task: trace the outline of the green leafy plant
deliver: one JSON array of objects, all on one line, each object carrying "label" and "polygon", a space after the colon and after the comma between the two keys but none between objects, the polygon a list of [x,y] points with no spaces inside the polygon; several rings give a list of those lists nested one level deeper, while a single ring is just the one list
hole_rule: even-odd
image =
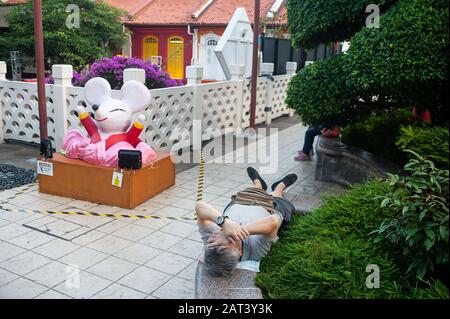
[{"label": "green leafy plant", "polygon": [[[449,127],[431,127],[423,125],[424,126],[413,126],[409,125],[401,127],[399,136],[396,142],[396,146],[401,150],[409,149],[422,156],[432,161],[439,167],[444,168],[449,168]],[[411,157],[413,153],[408,153]]]},{"label": "green leafy plant", "polygon": [[448,243],[449,231],[449,171],[436,168],[433,162],[425,159],[413,151],[407,150],[416,157],[405,166],[406,176],[389,174],[389,189],[387,193],[378,197],[381,201],[380,208],[394,210],[394,215],[384,220],[372,234],[376,234],[376,243],[386,241],[394,245],[407,266],[406,274],[414,274],[422,278],[428,273],[432,273],[438,270],[437,267],[448,267],[449,249]]}]

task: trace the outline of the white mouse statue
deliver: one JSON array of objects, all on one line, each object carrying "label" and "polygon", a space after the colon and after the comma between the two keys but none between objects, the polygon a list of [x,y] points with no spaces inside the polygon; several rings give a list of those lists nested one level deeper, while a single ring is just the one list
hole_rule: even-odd
[{"label": "white mouse statue", "polygon": [[135,114],[144,110],[150,104],[151,98],[150,92],[142,83],[135,81],[128,81],[121,87],[121,99],[112,99],[110,85],[105,79],[97,77],[90,80],[86,84],[84,90],[85,99],[92,107],[95,117],[94,121],[83,106],[77,106],[79,118],[90,137],[86,137],[80,130],[72,130],[66,133],[62,147],[68,157],[81,159],[89,163],[101,166],[118,167],[118,150],[140,150],[142,154],[142,165],[148,164],[156,158],[156,154],[151,147],[140,140],[139,136],[144,127],[145,116],[139,114],[136,120],[132,123]]}]

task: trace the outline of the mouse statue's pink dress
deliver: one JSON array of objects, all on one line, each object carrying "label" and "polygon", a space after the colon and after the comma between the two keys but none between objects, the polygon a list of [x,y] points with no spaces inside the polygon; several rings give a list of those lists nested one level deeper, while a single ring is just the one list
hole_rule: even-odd
[{"label": "mouse statue's pink dress", "polygon": [[62,149],[66,152],[66,156],[72,158],[81,159],[88,163],[100,166],[113,167],[118,167],[118,150],[139,150],[142,154],[142,165],[148,164],[155,160],[157,155],[152,148],[140,140],[139,136],[143,129],[143,124],[135,121],[128,131],[124,133],[113,134],[102,140],[98,127],[88,113],[84,112],[78,116],[89,136],[89,138],[85,136],[78,130],[72,130],[67,133],[64,138]]}]

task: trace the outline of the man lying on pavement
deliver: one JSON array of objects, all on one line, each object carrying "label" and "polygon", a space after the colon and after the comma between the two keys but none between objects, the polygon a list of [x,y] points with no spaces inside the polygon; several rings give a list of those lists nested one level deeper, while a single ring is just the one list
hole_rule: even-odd
[{"label": "man lying on pavement", "polygon": [[246,170],[253,183],[253,187],[249,187],[237,193],[222,213],[209,204],[203,201],[199,201],[196,206],[199,231],[205,245],[204,260],[205,268],[214,275],[221,276],[230,275],[236,267],[238,262],[249,260],[258,261],[268,253],[273,245],[278,239],[277,234],[280,228],[290,221],[291,217],[295,210],[294,204],[283,198],[283,192],[297,180],[297,175],[290,174],[271,185],[273,192],[269,194],[266,190],[267,185],[254,168],[250,167]]}]

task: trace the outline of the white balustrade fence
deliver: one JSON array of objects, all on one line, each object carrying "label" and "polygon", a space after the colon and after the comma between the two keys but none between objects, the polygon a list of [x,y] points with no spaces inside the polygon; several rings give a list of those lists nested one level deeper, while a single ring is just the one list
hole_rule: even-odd
[{"label": "white balustrade fence", "polygon": [[[166,150],[193,145],[194,149],[199,149],[201,141],[222,134],[228,128],[239,130],[249,126],[250,118],[250,79],[243,79],[243,66],[234,66],[230,69],[234,72],[232,81],[201,84],[202,72],[201,67],[191,66],[187,69],[188,85],[184,86],[150,90],[152,101],[144,113],[146,117],[145,129],[140,138],[157,150]],[[5,80],[6,69],[0,67],[0,144],[4,140],[14,140],[32,143],[40,143],[37,89],[37,84]],[[54,65],[53,70],[54,84],[46,84],[46,91],[49,137],[54,141],[56,148],[60,148],[65,133],[72,129],[84,130],[78,118],[77,106],[83,106],[92,113],[91,106],[84,101],[83,88],[71,86],[72,67],[67,65]],[[265,123],[270,124],[272,119],[292,113],[286,106],[285,101],[288,83],[295,73],[296,63],[288,62],[286,75],[272,76],[268,74],[258,79],[257,91],[256,124]],[[140,78],[137,70],[127,70],[130,78]],[[113,89],[112,94],[113,98],[119,98],[121,92]]]}]

